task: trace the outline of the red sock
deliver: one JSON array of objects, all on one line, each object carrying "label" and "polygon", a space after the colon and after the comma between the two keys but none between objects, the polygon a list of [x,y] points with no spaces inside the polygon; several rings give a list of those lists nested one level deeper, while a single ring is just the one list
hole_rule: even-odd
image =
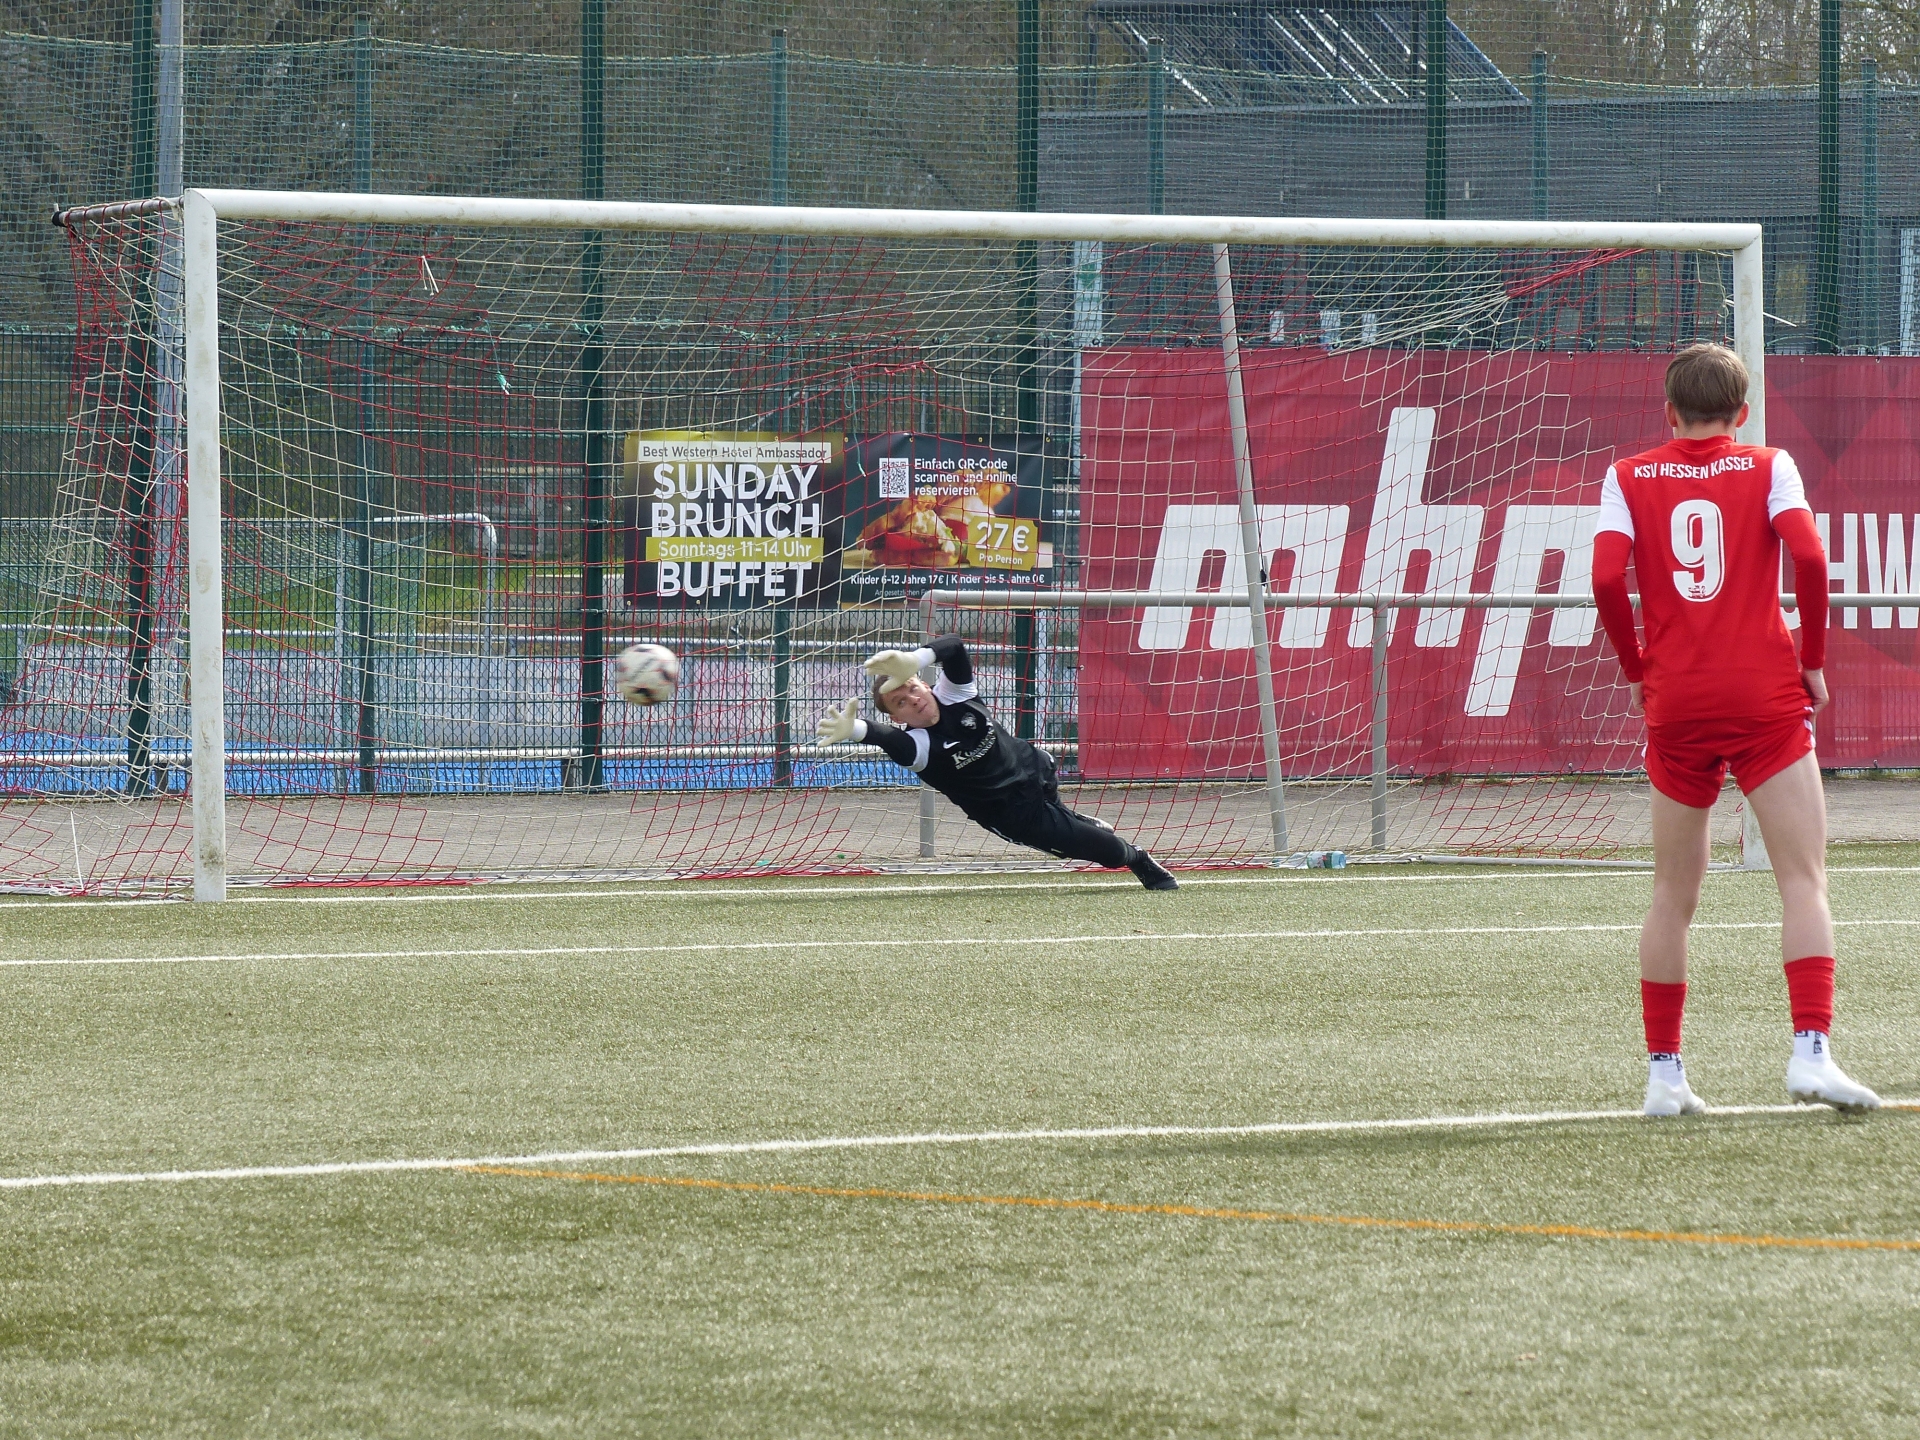
[{"label": "red sock", "polygon": [[1676,1055],[1680,1052],[1682,1023],[1687,987],[1686,983],[1666,983],[1641,980],[1644,1028],[1648,1053],[1654,1055]]},{"label": "red sock", "polygon": [[1784,967],[1789,994],[1790,1009],[1794,1031],[1831,1032],[1833,1006],[1835,961],[1832,957],[1810,956],[1787,962]]}]

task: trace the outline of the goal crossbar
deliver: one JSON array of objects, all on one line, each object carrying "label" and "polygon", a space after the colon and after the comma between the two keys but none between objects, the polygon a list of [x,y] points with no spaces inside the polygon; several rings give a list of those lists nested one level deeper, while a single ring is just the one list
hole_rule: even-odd
[{"label": "goal crossbar", "polygon": [[1011,241],[1102,240],[1157,244],[1231,244],[1500,249],[1634,249],[1742,252],[1761,243],[1762,227],[1751,223],[1451,220],[1160,215],[702,204],[214,189],[188,190],[181,200],[73,208],[56,214],[56,222],[142,213],[137,206],[172,209],[202,202],[219,218],[258,221],[408,224],[547,229],[598,229],[688,233]]}]

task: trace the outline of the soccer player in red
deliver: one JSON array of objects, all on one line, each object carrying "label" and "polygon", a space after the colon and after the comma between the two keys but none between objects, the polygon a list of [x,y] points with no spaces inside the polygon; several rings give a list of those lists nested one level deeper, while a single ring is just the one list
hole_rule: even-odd
[{"label": "soccer player in red", "polygon": [[[1679,1055],[1689,933],[1709,860],[1709,812],[1730,769],[1758,820],[1773,865],[1783,905],[1782,945],[1794,1039],[1785,1082],[1793,1100],[1861,1112],[1879,1107],[1878,1096],[1843,1073],[1830,1054],[1835,944],[1825,874],[1826,819],[1821,779],[1813,749],[1813,715],[1829,701],[1823,671],[1828,611],[1827,563],[1797,469],[1787,451],[1737,443],[1735,433],[1747,418],[1748,371],[1734,351],[1697,344],[1675,356],[1666,373],[1666,419],[1675,439],[1653,450],[1616,462],[1605,475],[1593,561],[1595,606],[1631,686],[1633,712],[1646,718],[1655,866],[1654,895],[1639,942],[1645,1031],[1650,1063],[1644,1113],[1672,1116],[1706,1109],[1688,1085]],[[1778,599],[1781,544],[1792,556],[1801,625],[1797,656]],[[1646,640],[1638,637],[1625,575],[1629,558],[1635,560]]]}]

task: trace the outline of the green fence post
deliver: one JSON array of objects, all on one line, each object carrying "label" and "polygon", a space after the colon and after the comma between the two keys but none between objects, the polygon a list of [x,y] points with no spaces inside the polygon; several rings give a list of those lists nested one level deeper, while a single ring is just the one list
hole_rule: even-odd
[{"label": "green fence post", "polygon": [[[1030,241],[1017,245],[1018,358],[1017,363],[1018,456],[1040,452],[1042,473],[1041,514],[1045,515],[1044,448],[1040,419],[1038,246]],[[1016,93],[1016,209],[1030,212],[1038,209],[1039,50],[1040,24],[1038,0],[1019,0]],[[1016,736],[1033,739],[1036,721],[1036,676],[1035,621],[1032,610],[1015,613],[1013,628]]]},{"label": "green fence post", "polygon": [[1839,103],[1841,31],[1841,0],[1821,0],[1819,22],[1818,154],[1818,200],[1812,328],[1815,347],[1819,353],[1838,353],[1840,337],[1840,226]]},{"label": "green fence post", "polygon": [[1532,60],[1531,116],[1532,126],[1532,218],[1541,222],[1549,218],[1549,155],[1547,54],[1542,50],[1535,50]]},{"label": "green fence post", "polygon": [[[355,275],[361,310],[358,400],[356,420],[358,472],[353,533],[356,570],[356,659],[355,730],[358,755],[358,788],[364,795],[378,792],[377,681],[375,659],[372,530],[375,480],[374,427],[376,413],[374,324],[371,312],[372,262],[363,238],[362,261]],[[372,44],[370,20],[364,15],[356,18],[353,49],[354,73],[353,183],[356,193],[372,192]]]},{"label": "green fence post", "polygon": [[777,29],[771,32],[769,113],[770,127],[769,177],[769,203],[783,207],[789,203],[789,61],[786,31]]},{"label": "green fence post", "polygon": [[[1424,79],[1424,141],[1425,187],[1423,214],[1426,219],[1448,218],[1448,72],[1447,55],[1449,35],[1446,0],[1427,0],[1421,32],[1426,68]],[[1424,259],[1429,295],[1427,307],[1435,318],[1445,313],[1445,298],[1453,268],[1447,252],[1435,249]],[[1425,333],[1422,344],[1428,348],[1444,348],[1451,339],[1446,329],[1438,323]]]},{"label": "green fence post", "polygon": [[[786,31],[773,30],[770,60],[770,113],[769,204],[783,206],[790,204],[790,71]],[[790,385],[791,354],[788,339],[791,254],[788,237],[775,237],[772,259],[772,314],[775,343],[773,424],[776,430],[786,430],[792,423]]]},{"label": "green fence post", "polygon": [[131,54],[131,106],[129,191],[137,199],[153,195],[157,182],[158,157],[157,148],[157,17],[155,0],[135,0]]},{"label": "green fence post", "polygon": [[[137,299],[129,336],[129,368],[135,393],[128,397],[134,415],[126,486],[128,647],[126,745],[128,772],[124,791],[132,798],[151,794],[153,779],[151,751],[154,525],[152,512],[158,398],[152,385],[156,350],[153,334],[157,317],[158,237],[143,236],[137,247]],[[132,49],[132,121],[129,188],[137,199],[154,195],[158,179],[156,12],[154,0],[137,0]]]},{"label": "green fence post", "polygon": [[354,65],[353,187],[356,193],[370,193],[372,188],[373,141],[373,55],[371,21],[365,13],[355,19],[353,53]]},{"label": "green fence post", "polygon": [[1148,43],[1147,97],[1146,108],[1147,182],[1147,214],[1165,214],[1165,126],[1166,78],[1163,40],[1153,37]]},{"label": "green fence post", "polygon": [[[604,376],[603,232],[585,231],[582,255],[581,331],[582,487],[580,706],[580,752],[577,786],[589,792],[604,788],[603,758],[605,606],[603,565],[608,485],[608,441]],[[581,188],[583,199],[604,199],[604,162],[605,0],[583,0],[581,30]]]},{"label": "green fence post", "polygon": [[1881,346],[1881,313],[1882,283],[1879,254],[1878,76],[1876,62],[1869,58],[1861,64],[1862,97],[1861,174],[1862,198],[1862,247],[1860,273],[1860,322],[1862,343],[1868,354],[1877,354]]},{"label": "green fence post", "polygon": [[1094,15],[1090,12],[1086,15],[1083,42],[1083,61],[1080,85],[1080,108],[1084,111],[1093,111],[1098,105],[1098,32],[1095,27]]},{"label": "green fence post", "polygon": [[1447,135],[1448,81],[1447,55],[1449,32],[1446,0],[1427,0],[1425,32],[1427,71],[1425,79],[1425,218],[1444,219],[1447,215],[1448,140]]},{"label": "green fence post", "polygon": [[[785,604],[774,602],[772,611],[774,760],[772,781],[775,786],[792,785],[791,682],[791,609]],[[774,30],[771,38],[769,111],[770,115],[769,203],[779,206],[789,205],[789,81],[787,39],[784,30]],[[784,343],[787,320],[789,260],[786,236],[774,238],[772,286],[775,363],[774,370],[776,430],[785,430],[787,423],[785,399],[788,381]]]},{"label": "green fence post", "polygon": [[[1165,214],[1165,87],[1166,73],[1163,39],[1154,36],[1148,40],[1146,81],[1147,91],[1145,115],[1147,214]],[[1163,324],[1166,253],[1164,248],[1155,246],[1147,252],[1146,323],[1149,334],[1158,340]]]}]

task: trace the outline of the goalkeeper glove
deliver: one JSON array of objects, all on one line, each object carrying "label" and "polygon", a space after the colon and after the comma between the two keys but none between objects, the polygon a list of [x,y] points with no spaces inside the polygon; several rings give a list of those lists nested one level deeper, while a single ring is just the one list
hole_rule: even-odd
[{"label": "goalkeeper glove", "polygon": [[837,707],[831,704],[817,724],[816,732],[820,745],[834,745],[865,739],[866,722],[856,715],[856,700],[849,698]]},{"label": "goalkeeper glove", "polygon": [[863,663],[868,676],[884,681],[879,689],[882,695],[917,677],[922,666],[932,663],[932,652],[924,648],[915,651],[881,650]]}]

